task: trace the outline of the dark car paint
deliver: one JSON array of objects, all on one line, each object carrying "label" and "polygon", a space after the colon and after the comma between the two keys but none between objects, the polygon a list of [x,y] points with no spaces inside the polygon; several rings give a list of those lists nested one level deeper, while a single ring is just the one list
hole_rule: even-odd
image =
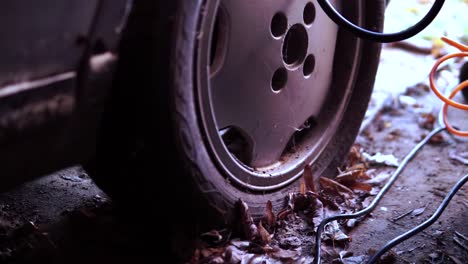
[{"label": "dark car paint", "polygon": [[132,0],[116,0],[72,1],[48,0],[39,2],[26,0],[7,0],[2,2],[0,13],[0,143],[1,189],[6,189],[29,177],[35,176],[70,165],[85,162],[94,156],[96,136],[101,113],[112,82],[113,70],[117,62],[120,36],[132,4]]}]

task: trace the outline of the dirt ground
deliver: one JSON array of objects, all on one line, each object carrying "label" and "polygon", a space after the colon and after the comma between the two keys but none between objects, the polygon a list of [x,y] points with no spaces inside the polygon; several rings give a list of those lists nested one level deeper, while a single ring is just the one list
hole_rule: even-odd
[{"label": "dirt ground", "polygon": [[[157,242],[147,244],[149,231],[156,228],[151,221],[143,223],[133,218],[131,213],[118,211],[102,191],[97,188],[83,170],[78,166],[27,183],[9,192],[0,194],[0,263],[158,263]],[[466,24],[467,4],[454,0],[448,2],[449,6],[427,31],[411,40],[409,45],[384,45],[372,101],[356,142],[361,151],[372,155],[378,153],[391,154],[400,162],[415,145],[436,126],[440,102],[427,88],[427,78],[429,70],[435,60],[434,54],[454,51],[449,48],[434,49],[434,41],[429,37],[445,34],[460,40],[458,26]],[[463,163],[463,155],[468,155],[468,141],[450,136],[444,132],[436,140],[424,147],[403,172],[387,194],[370,215],[356,222],[350,227],[341,228],[345,242],[336,244],[332,241],[324,244],[329,251],[325,263],[362,263],[370,251],[380,248],[386,242],[430,217],[454,183],[468,172],[468,165]],[[392,263],[468,263],[468,242],[458,234],[468,237],[468,185],[459,191],[438,221],[426,230],[394,248],[390,254]],[[255,259],[262,263],[310,263],[313,255],[314,228],[304,219],[308,212],[301,211],[295,216],[289,216],[277,227],[272,244],[282,249],[275,258]],[[391,31],[397,27],[411,23],[427,9],[426,1],[415,1],[392,0],[387,13],[386,30]],[[357,204],[365,205],[394,170],[395,166],[371,165],[366,171],[375,181],[372,190],[359,197]],[[440,74],[440,85],[451,88],[455,85],[461,61],[449,65]],[[460,128],[468,129],[468,112],[450,111],[450,120]],[[242,240],[233,240],[230,255],[241,257],[246,255]],[[198,252],[198,259],[203,258],[203,254],[217,254],[216,250],[205,245]],[[262,256],[264,248],[249,257]],[[218,235],[212,233],[204,236],[213,238]],[[224,238],[226,230],[218,230]],[[407,51],[418,46],[418,51]],[[218,263],[215,257],[210,263]],[[464,100],[458,95],[457,100]]]},{"label": "dirt ground", "polygon": [[[401,48],[406,46],[385,45],[383,50],[374,92],[374,104],[384,106],[371,122],[366,123],[356,141],[365,152],[392,154],[400,161],[432,128],[422,116],[429,113],[437,117],[441,104],[432,92],[428,91],[428,73],[433,64],[437,51],[432,45],[432,54]],[[442,132],[443,139],[439,142],[425,146],[407,167],[374,211],[350,233],[353,240],[348,250],[359,256],[367,253],[371,249],[379,248],[386,242],[429,218],[458,179],[468,173],[468,167],[459,161],[453,159],[454,153],[463,153],[468,151],[467,141],[460,138],[454,138]],[[464,186],[458,193],[436,223],[421,233],[394,248],[397,263],[468,263],[468,252],[466,244],[460,246],[456,232],[468,235],[468,207],[467,186]],[[448,1],[449,5],[429,28],[407,42],[417,47],[431,47],[426,36],[447,35],[452,38],[463,41],[459,32],[467,29],[466,16],[460,15],[467,12],[467,6],[455,1]],[[387,12],[386,28],[390,31],[411,22],[409,16],[401,13],[403,4],[408,12],[412,8],[424,10],[423,1],[393,1]],[[458,72],[461,62],[450,64],[446,70],[441,72],[440,86],[451,89],[457,84]],[[452,111],[450,119],[458,127],[468,128],[468,114],[460,111]],[[404,214],[421,208],[421,215]],[[381,170],[390,172],[395,169],[379,168],[376,174]],[[406,102],[406,95],[410,95],[411,102]],[[446,49],[441,55],[454,50]],[[463,101],[462,96],[457,96],[458,101]]]},{"label": "dirt ground", "polygon": [[[379,248],[387,241],[415,226],[430,217],[455,182],[468,172],[468,168],[460,162],[450,158],[451,154],[466,152],[468,148],[465,142],[456,141],[443,132],[441,142],[436,142],[425,146],[404,171],[373,213],[351,232],[353,239],[349,250],[359,255],[364,254],[371,248]],[[450,263],[450,257],[460,260],[462,264],[468,262],[468,251],[454,241],[456,231],[466,235],[468,231],[468,200],[466,195],[468,188],[464,187],[459,192],[437,222],[422,233],[394,248],[401,263]],[[393,108],[378,116],[374,122],[358,137],[357,142],[367,152],[374,153],[379,152],[387,154],[391,153],[401,160],[424,135],[428,134],[429,130],[425,128],[426,124],[420,122],[421,113],[416,113],[412,107],[404,109]],[[424,207],[422,214],[415,216],[410,214],[399,219],[404,213]],[[421,97],[418,102],[423,104],[428,101]],[[458,120],[467,120],[468,114]],[[382,170],[390,172],[394,169],[377,169]]]}]

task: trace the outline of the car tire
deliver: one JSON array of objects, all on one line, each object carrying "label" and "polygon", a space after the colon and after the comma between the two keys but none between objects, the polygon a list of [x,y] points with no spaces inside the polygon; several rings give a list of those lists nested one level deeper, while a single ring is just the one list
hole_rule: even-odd
[{"label": "car tire", "polygon": [[[207,17],[215,17],[219,6],[217,1],[205,0],[187,1],[135,1],[121,44],[119,66],[115,76],[113,93],[106,108],[97,147],[97,157],[86,166],[96,183],[118,203],[148,217],[158,217],[163,213],[165,219],[172,224],[203,223],[224,223],[232,219],[234,205],[240,198],[247,203],[253,216],[258,218],[264,214],[266,201],[271,201],[275,211],[283,208],[286,195],[290,192],[298,190],[299,177],[305,165],[310,163],[315,179],[319,176],[333,177],[346,156],[358,132],[370,98],[379,61],[380,44],[357,39],[347,32],[338,28],[335,56],[331,87],[339,87],[336,94],[327,94],[324,98],[324,116],[340,106],[340,113],[332,131],[326,130],[327,138],[312,158],[305,157],[301,163],[291,163],[295,170],[293,175],[276,185],[264,187],[263,174],[257,179],[260,183],[252,188],[247,183],[250,173],[242,180],[229,176],[224,163],[217,158],[217,151],[209,139],[217,137],[207,132],[212,128],[203,122],[211,112],[205,115],[201,113],[200,84],[198,69],[204,69],[207,65],[201,65],[200,54],[203,38],[210,33],[199,29]],[[356,19],[365,27],[377,31],[382,30],[385,5],[383,1],[366,1],[365,6],[346,6],[345,11],[360,14]],[[237,169],[255,170],[246,166],[236,157],[230,157]],[[203,230],[206,226],[198,225],[190,230],[195,233]],[[320,12],[318,4],[315,12]]]}]

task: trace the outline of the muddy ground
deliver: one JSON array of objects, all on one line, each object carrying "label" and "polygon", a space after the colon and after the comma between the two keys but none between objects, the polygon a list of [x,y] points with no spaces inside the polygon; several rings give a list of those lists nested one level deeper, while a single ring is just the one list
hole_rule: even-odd
[{"label": "muddy ground", "polygon": [[[122,212],[115,208],[111,201],[91,180],[81,168],[77,166],[29,182],[11,191],[0,194],[0,263],[164,263],[159,258],[156,220],[141,221],[130,212]],[[356,143],[360,150],[371,155],[376,153],[391,154],[400,162],[411,149],[438,124],[436,118],[440,107],[439,101],[427,88],[427,74],[434,60],[434,52],[450,52],[449,48],[434,51],[434,42],[421,40],[439,33],[439,28],[450,27],[449,34],[457,34],[454,26],[441,25],[443,21],[450,24],[457,20],[456,12],[446,11],[445,16],[439,19],[432,30],[423,37],[411,39],[412,44],[424,49],[408,51],[408,45],[385,45],[377,78],[372,102]],[[429,218],[453,184],[468,172],[468,166],[462,163],[468,149],[468,141],[444,133],[421,151],[403,172],[390,190],[372,213],[348,228],[341,226],[346,243],[324,243],[328,252],[327,262],[362,263],[366,256],[389,240]],[[468,243],[461,235],[468,236],[468,187],[463,187],[437,222],[420,234],[393,248],[388,261],[395,263],[468,263]],[[282,249],[270,261],[311,263],[314,233],[313,226],[303,218],[308,214],[300,211],[297,215],[289,215],[276,227],[272,244]],[[461,61],[452,64],[441,72],[440,84],[450,88],[455,85]],[[208,243],[189,253],[201,262],[205,253],[216,264],[214,255],[226,253],[226,248],[216,251],[216,246]],[[384,165],[368,165],[365,173],[374,179],[384,179],[394,171],[395,167]],[[391,30],[394,25],[404,25],[404,22],[390,23],[404,17],[397,5],[405,2],[392,0],[387,29]],[[468,113],[450,111],[450,119],[459,127],[468,129]],[[357,204],[365,205],[382,185],[385,180],[376,180],[371,191],[367,192]],[[243,249],[242,241],[234,240],[236,256],[242,257],[249,253]],[[417,11],[427,7],[421,1],[411,1],[416,9],[403,9],[416,15]],[[267,256],[264,247],[256,249],[256,256]],[[226,231],[218,230],[225,238]],[[340,252],[345,260],[340,260]],[[457,100],[464,100],[458,95]]]}]

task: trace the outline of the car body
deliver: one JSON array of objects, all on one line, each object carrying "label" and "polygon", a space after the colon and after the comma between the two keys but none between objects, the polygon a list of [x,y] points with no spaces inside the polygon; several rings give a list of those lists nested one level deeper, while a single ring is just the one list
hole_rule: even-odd
[{"label": "car body", "polygon": [[2,2],[0,14],[0,150],[2,187],[7,188],[25,179],[71,165],[85,162],[94,156],[98,122],[108,93],[118,56],[117,50],[122,31],[129,13],[132,2],[127,0],[108,1],[102,0],[88,2],[48,0],[38,3],[26,0],[8,0]]}]

